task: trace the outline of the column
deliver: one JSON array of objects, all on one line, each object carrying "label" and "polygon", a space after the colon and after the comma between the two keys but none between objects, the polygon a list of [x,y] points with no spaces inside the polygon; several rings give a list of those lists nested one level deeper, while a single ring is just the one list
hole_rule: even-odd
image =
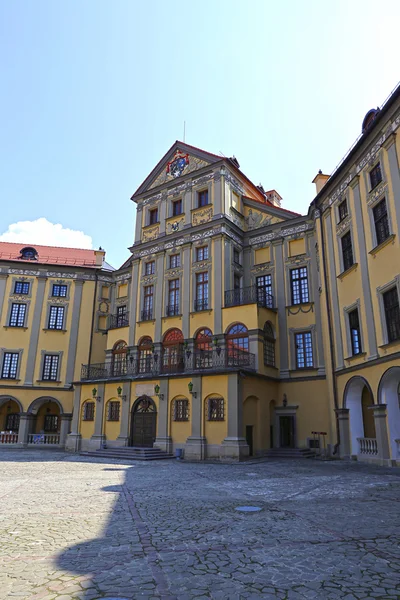
[{"label": "column", "polygon": [[396,134],[393,134],[385,141],[384,146],[386,149],[388,154],[390,173],[390,178],[392,183],[394,204],[395,206],[396,219],[397,223],[397,228],[400,228],[400,176],[399,163],[395,144]]},{"label": "column", "polygon": [[104,402],[105,384],[103,383],[98,385],[98,388],[94,400],[96,401],[95,414],[95,428],[94,433],[91,438],[89,442],[89,450],[95,450],[100,449],[105,441],[104,428]]},{"label": "column", "polygon": [[335,411],[337,416],[339,427],[339,434],[340,438],[339,453],[340,458],[350,458],[351,454],[350,424],[349,421],[349,409],[343,409],[336,409]]},{"label": "column", "polygon": [[163,192],[160,207],[160,211],[159,222],[160,220],[159,236],[164,236],[166,231],[167,205],[167,194]]},{"label": "column", "polygon": [[134,243],[138,243],[141,241],[142,229],[143,209],[142,205],[137,205],[136,212],[135,233],[135,238]]},{"label": "column", "polygon": [[[326,217],[323,216],[321,220],[321,228],[325,228],[326,233],[327,267],[330,290],[330,296],[329,301],[331,302],[333,322],[334,331],[333,332],[334,340],[336,351],[336,368],[344,368],[343,345],[340,321],[340,316],[337,283],[335,257],[333,241],[332,226],[331,211],[329,210]],[[324,292],[328,294],[328,289]]]},{"label": "column", "polygon": [[117,446],[129,446],[129,435],[131,399],[131,381],[126,381],[122,383],[121,411],[120,414],[120,432],[117,439],[114,444]]},{"label": "column", "polygon": [[222,236],[213,237],[213,271],[214,301],[212,306],[214,314],[214,335],[222,334],[222,311],[223,301],[222,278],[221,274],[223,266],[222,259]]},{"label": "column", "polygon": [[66,450],[71,451],[77,452],[80,450],[81,442],[81,434],[79,433],[80,427],[80,407],[81,385],[75,385],[74,392],[74,398],[72,418],[71,427],[71,433],[67,437],[65,448]]},{"label": "column", "polygon": [[35,417],[34,415],[27,413],[20,413],[20,418],[18,436],[18,444],[25,447],[28,442],[28,436],[31,431]]},{"label": "column", "polygon": [[243,427],[243,402],[242,379],[238,373],[232,373],[228,375],[228,397],[226,401],[228,425],[228,435],[223,441],[220,450],[221,459],[232,460],[238,460],[249,456],[249,448],[245,439],[242,435]]},{"label": "column", "polygon": [[[76,280],[74,282],[74,296],[72,310],[72,315],[71,326],[67,358],[66,377],[64,386],[69,388],[74,378],[74,374],[76,358],[76,354],[81,307],[83,288],[84,281]],[[92,330],[89,335],[93,335]],[[96,285],[93,289],[96,290]]]},{"label": "column", "polygon": [[308,243],[313,245],[313,247],[309,249],[311,257],[311,270],[312,294],[312,298],[314,302],[316,329],[317,359],[318,375],[325,375],[325,362],[322,332],[321,301],[320,300],[319,283],[317,259],[315,246],[317,238],[313,236],[308,238]]},{"label": "column", "polygon": [[[135,337],[136,327],[137,313],[139,290],[139,275],[140,263],[139,259],[135,259],[132,263],[132,273],[130,291],[129,318],[129,329],[128,346],[131,347],[135,344]],[[139,306],[139,310],[141,310],[141,306]]]},{"label": "column", "polygon": [[65,413],[60,415],[61,424],[60,431],[60,439],[59,444],[62,448],[66,446],[67,438],[69,432],[72,419],[72,413]]},{"label": "column", "polygon": [[202,421],[203,413],[202,408],[203,404],[202,397],[202,376],[192,377],[193,389],[193,394],[191,395],[189,412],[191,420],[191,435],[187,438],[185,446],[184,458],[188,460],[204,460],[206,456],[206,449],[207,439],[203,436],[202,425]]},{"label": "column", "polygon": [[377,445],[378,451],[377,458],[380,464],[389,466],[390,456],[390,451],[388,431],[387,420],[387,404],[378,404],[368,408],[373,411],[375,426]]},{"label": "column", "polygon": [[183,268],[182,297],[182,330],[184,338],[187,339],[190,337],[190,328],[189,324],[191,305],[190,299],[191,283],[190,279],[191,269],[191,245],[185,245],[183,248]]},{"label": "column", "polygon": [[155,337],[154,341],[157,342],[161,340],[162,324],[162,317],[164,305],[163,297],[164,277],[164,252],[160,253],[162,254],[157,255],[156,262],[156,269],[157,277],[153,310],[154,310],[155,324]]},{"label": "column", "polygon": [[31,328],[26,368],[24,385],[33,385],[33,381],[39,334],[41,323],[41,318],[44,296],[47,277],[42,272],[37,279],[37,286],[32,323]]},{"label": "column", "polygon": [[1,321],[2,311],[4,300],[6,287],[8,275],[2,274],[0,274],[0,319]]},{"label": "column", "polygon": [[273,244],[274,250],[274,256],[276,267],[276,291],[275,295],[276,299],[276,307],[278,311],[278,323],[279,345],[280,350],[279,357],[280,377],[284,378],[289,376],[289,364],[288,335],[287,326],[286,305],[285,282],[285,268],[283,258],[283,243],[281,239],[279,242]]},{"label": "column", "polygon": [[169,434],[168,428],[169,410],[169,381],[167,377],[160,380],[160,396],[158,406],[158,412],[157,419],[158,417],[157,436],[154,445],[167,453],[172,453],[172,440]]}]

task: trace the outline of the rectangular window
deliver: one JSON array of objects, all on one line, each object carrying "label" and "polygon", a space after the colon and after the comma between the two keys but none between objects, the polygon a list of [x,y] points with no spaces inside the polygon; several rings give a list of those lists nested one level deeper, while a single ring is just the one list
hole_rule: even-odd
[{"label": "rectangular window", "polygon": [[172,216],[177,216],[182,214],[182,199],[181,199],[174,201],[172,204]]},{"label": "rectangular window", "polygon": [[400,339],[400,313],[399,300],[397,290],[397,288],[393,288],[383,294],[383,300],[385,315],[387,329],[388,339],[389,343]]},{"label": "rectangular window", "polygon": [[370,178],[371,190],[375,188],[382,180],[382,174],[380,164],[379,162],[370,172],[369,174]]},{"label": "rectangular window", "polygon": [[313,368],[313,360],[312,339],[311,332],[307,332],[303,333],[295,334],[296,361],[296,365],[298,369],[309,368]]},{"label": "rectangular window", "polygon": [[352,351],[352,356],[362,353],[361,344],[361,336],[359,320],[359,316],[358,309],[355,309],[348,313],[350,334]]},{"label": "rectangular window", "polygon": [[142,320],[152,320],[153,310],[154,285],[144,286],[144,303],[142,315]]},{"label": "rectangular window", "polygon": [[174,401],[174,421],[188,421],[189,419],[189,408],[188,404],[189,404],[187,399],[180,399]]},{"label": "rectangular window", "polygon": [[292,303],[294,305],[309,302],[308,279],[307,267],[302,267],[300,268],[292,269],[290,272],[291,281]]},{"label": "rectangular window", "polygon": [[224,421],[224,402],[223,398],[209,398],[208,403],[208,421]]},{"label": "rectangular window", "polygon": [[196,262],[207,260],[209,257],[209,250],[208,246],[204,246],[196,249]]},{"label": "rectangular window", "polygon": [[234,249],[233,252],[233,259],[235,263],[241,265],[240,256],[240,252],[236,249]]},{"label": "rectangular window", "polygon": [[84,407],[83,416],[83,420],[86,421],[92,421],[94,420],[95,412],[95,403],[93,402],[85,402]]},{"label": "rectangular window", "polygon": [[175,268],[180,267],[180,256],[179,254],[175,254],[170,256],[170,261],[169,268]]},{"label": "rectangular window", "polygon": [[377,245],[382,243],[390,236],[389,225],[387,210],[386,199],[382,199],[373,209],[373,215],[375,226]]},{"label": "rectangular window", "polygon": [[16,303],[12,303],[9,324],[10,327],[24,327],[25,323],[26,308],[26,304]]},{"label": "rectangular window", "polygon": [[27,295],[29,294],[29,282],[25,282],[17,281],[15,284],[14,290],[14,294]]},{"label": "rectangular window", "polygon": [[16,379],[17,375],[19,358],[19,353],[5,352],[4,354],[1,377],[7,379]]},{"label": "rectangular window", "polygon": [[179,301],[180,283],[180,279],[169,280],[168,289],[168,299],[167,312],[167,316],[174,316],[179,314]]},{"label": "rectangular window", "polygon": [[208,205],[208,190],[205,190],[198,192],[198,207],[200,207]]},{"label": "rectangular window", "polygon": [[128,325],[129,324],[127,316],[127,307],[128,306],[124,305],[122,306],[118,306],[117,309],[117,313],[116,326],[119,327],[123,327]]},{"label": "rectangular window", "polygon": [[195,307],[195,311],[200,311],[208,309],[208,271],[203,273],[196,273],[196,290]]},{"label": "rectangular window", "polygon": [[348,216],[348,212],[347,199],[345,199],[339,204],[338,208],[339,216],[339,222],[341,222],[344,218]]},{"label": "rectangular window", "polygon": [[158,221],[158,208],[154,208],[156,209],[151,209],[149,212],[149,224],[152,225],[157,223]]},{"label": "rectangular window", "polygon": [[66,297],[67,295],[67,285],[61,284],[53,284],[52,292],[52,296],[55,297]]},{"label": "rectangular window", "polygon": [[59,419],[58,415],[45,415],[44,420],[44,425],[43,429],[45,433],[54,433],[58,432],[58,425]]},{"label": "rectangular window", "polygon": [[155,273],[155,261],[150,261],[145,264],[145,275],[150,275]]},{"label": "rectangular window", "polygon": [[343,270],[345,271],[351,267],[354,263],[351,235],[350,231],[341,237],[341,243],[342,247],[343,265]]},{"label": "rectangular window", "polygon": [[107,420],[110,421],[119,421],[120,415],[120,402],[118,401],[110,401],[108,404],[108,409]]},{"label": "rectangular window", "polygon": [[42,380],[46,380],[57,381],[58,379],[58,375],[59,355],[45,355],[44,358]]},{"label": "rectangular window", "polygon": [[51,306],[50,309],[49,316],[48,329],[63,330],[64,318],[64,314],[65,308],[62,306]]},{"label": "rectangular window", "polygon": [[263,306],[271,308],[273,307],[272,286],[272,276],[268,274],[268,275],[259,276],[256,278],[257,302]]}]

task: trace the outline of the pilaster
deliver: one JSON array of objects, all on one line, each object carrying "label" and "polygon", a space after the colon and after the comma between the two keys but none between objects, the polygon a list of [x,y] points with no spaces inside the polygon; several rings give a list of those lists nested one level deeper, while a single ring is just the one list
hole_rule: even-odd
[{"label": "pilaster", "polygon": [[283,256],[283,241],[279,240],[278,242],[273,244],[276,269],[276,298],[278,314],[279,342],[279,357],[280,377],[284,378],[289,376],[289,360],[288,337],[286,309],[285,278],[285,270]]},{"label": "pilaster", "polygon": [[138,204],[136,208],[136,212],[135,233],[135,243],[139,243],[141,240],[142,231],[143,211],[143,206],[139,204]]},{"label": "pilaster", "polygon": [[381,464],[387,464],[390,459],[390,451],[387,418],[387,404],[377,404],[368,408],[373,411],[378,452],[377,458]]},{"label": "pilaster", "polygon": [[71,433],[67,436],[66,445],[66,450],[77,452],[80,450],[81,436],[79,431],[80,425],[80,409],[81,385],[75,385],[74,390],[74,397],[72,418],[71,425]]},{"label": "pilaster", "polygon": [[[135,344],[135,337],[136,327],[137,313],[139,290],[139,277],[140,261],[137,259],[132,262],[132,274],[130,290],[129,327],[128,345],[131,347]],[[141,309],[141,304],[138,308]]]},{"label": "pilaster", "polygon": [[186,460],[204,460],[206,456],[206,439],[203,435],[202,426],[202,408],[203,404],[202,397],[202,376],[192,377],[193,389],[194,394],[191,397],[190,407],[191,421],[191,435],[186,440],[184,456]]},{"label": "pilaster", "polygon": [[67,438],[69,432],[72,419],[72,413],[65,413],[60,415],[61,424],[60,429],[60,440],[59,445],[63,447],[65,447],[66,446]]},{"label": "pilaster", "polygon": [[335,411],[337,416],[339,427],[340,444],[339,449],[339,454],[340,458],[351,458],[351,447],[350,428],[349,413],[349,409],[341,409],[336,409]]},{"label": "pilaster", "polygon": [[[333,334],[335,342],[336,356],[336,365],[339,369],[344,367],[343,344],[341,329],[337,283],[336,274],[336,265],[333,241],[332,224],[331,212],[329,211],[326,217],[322,217],[321,222],[321,227],[326,226],[327,256],[327,267],[329,278],[330,294],[330,298],[332,309],[333,323],[334,329]],[[325,293],[329,293],[327,289]]]},{"label": "pilaster", "polygon": [[230,373],[228,376],[228,394],[227,403],[228,435],[223,441],[220,448],[220,458],[223,460],[239,460],[249,456],[249,448],[245,439],[242,435],[243,427],[243,401],[242,378],[238,373]]},{"label": "pilaster", "polygon": [[1,318],[2,316],[2,312],[4,301],[7,282],[8,275],[6,274],[0,274],[0,320],[1,324],[3,322]]},{"label": "pilaster", "polygon": [[28,435],[31,431],[35,417],[34,415],[27,413],[20,413],[20,417],[18,435],[18,445],[22,446],[26,446],[28,442]]},{"label": "pilaster", "polygon": [[[76,353],[78,338],[78,334],[80,321],[81,307],[83,288],[84,281],[78,280],[74,280],[74,295],[72,313],[71,325],[67,359],[66,378],[64,383],[65,387],[69,387],[74,378],[74,374],[76,358]],[[90,334],[92,337],[93,333],[91,330]]]},{"label": "pilaster", "polygon": [[388,155],[390,174],[390,178],[392,183],[393,195],[396,216],[397,226],[398,231],[400,228],[400,171],[398,158],[395,140],[396,140],[396,134],[392,133],[392,135],[386,140],[384,145],[386,148]]},{"label": "pilaster", "polygon": [[214,334],[217,335],[222,333],[222,317],[223,295],[223,290],[222,288],[223,284],[221,275],[223,266],[222,259],[222,236],[219,235],[213,238],[213,271],[214,301],[213,305],[214,321]]},{"label": "pilaster", "polygon": [[120,432],[118,437],[116,441],[117,445],[122,446],[127,446],[129,443],[129,434],[131,398],[131,381],[126,381],[122,383],[121,411]]},{"label": "pilaster", "polygon": [[190,283],[191,261],[191,246],[186,244],[183,248],[183,275],[182,292],[181,290],[182,298],[182,332],[185,339],[188,339],[190,336],[190,329],[189,324],[191,303],[190,300],[190,293],[191,287]]},{"label": "pilaster", "polygon": [[42,312],[45,289],[47,278],[42,272],[37,279],[37,285],[34,309],[30,335],[28,351],[24,385],[33,385],[33,381],[38,342],[41,323],[41,316]]},{"label": "pilaster", "polygon": [[170,453],[172,449],[172,440],[169,434],[168,428],[169,410],[169,381],[167,377],[160,380],[160,395],[162,399],[159,400],[158,413],[158,425],[157,436],[154,445],[164,451]]},{"label": "pilaster", "polygon": [[95,399],[96,403],[95,412],[95,424],[94,433],[91,438],[89,444],[89,449],[99,449],[105,441],[104,428],[104,402],[105,384],[101,382],[98,386]]},{"label": "pilaster", "polygon": [[162,254],[157,255],[156,262],[156,271],[157,277],[155,295],[154,315],[155,317],[155,341],[157,342],[161,340],[162,324],[162,313],[164,301],[163,300],[164,276],[164,252],[160,253]]}]

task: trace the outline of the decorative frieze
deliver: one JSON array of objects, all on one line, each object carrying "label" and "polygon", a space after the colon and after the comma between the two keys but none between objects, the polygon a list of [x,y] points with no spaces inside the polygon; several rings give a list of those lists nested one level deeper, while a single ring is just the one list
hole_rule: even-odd
[{"label": "decorative frieze", "polygon": [[371,206],[386,192],[388,185],[385,181],[385,183],[382,183],[376,188],[369,193],[367,202],[368,206]]},{"label": "decorative frieze", "polygon": [[142,234],[142,239],[145,243],[145,241],[150,241],[157,238],[159,234],[159,224],[143,229]]},{"label": "decorative frieze", "polygon": [[192,213],[192,223],[194,226],[198,225],[203,224],[210,221],[212,219],[213,213],[213,208],[212,206],[208,206],[200,209],[198,209]]},{"label": "decorative frieze", "polygon": [[264,273],[271,270],[271,261],[269,261],[269,262],[254,266],[253,268],[252,266],[251,272],[256,275],[257,274]]},{"label": "decorative frieze", "polygon": [[183,271],[183,269],[181,268],[177,268],[175,269],[167,269],[165,272],[165,277],[166,279],[170,279],[178,277],[182,275]]},{"label": "decorative frieze", "polygon": [[204,185],[214,178],[214,172],[210,173],[192,180],[193,187],[194,186],[200,186]]},{"label": "decorative frieze", "polygon": [[336,233],[339,237],[340,236],[350,227],[351,221],[351,217],[349,214],[348,216],[344,218],[341,222],[336,225]]},{"label": "decorative frieze", "polygon": [[279,238],[293,236],[304,232],[313,229],[313,225],[309,223],[303,223],[303,224],[289,228],[279,230],[279,229],[264,235],[257,236],[249,240],[249,244],[252,246],[261,245]]},{"label": "decorative frieze", "polygon": [[310,257],[307,256],[307,254],[301,254],[291,257],[287,257],[285,261],[286,266],[287,265],[299,265],[304,264],[310,260]]}]

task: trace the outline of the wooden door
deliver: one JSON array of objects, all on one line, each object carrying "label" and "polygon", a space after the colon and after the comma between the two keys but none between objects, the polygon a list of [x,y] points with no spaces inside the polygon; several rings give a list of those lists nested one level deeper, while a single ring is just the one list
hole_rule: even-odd
[{"label": "wooden door", "polygon": [[156,433],[156,412],[135,412],[133,416],[131,432],[131,445],[137,447],[153,447],[153,445]]},{"label": "wooden door", "polygon": [[280,416],[280,447],[285,448],[295,448],[294,437],[294,416]]}]

